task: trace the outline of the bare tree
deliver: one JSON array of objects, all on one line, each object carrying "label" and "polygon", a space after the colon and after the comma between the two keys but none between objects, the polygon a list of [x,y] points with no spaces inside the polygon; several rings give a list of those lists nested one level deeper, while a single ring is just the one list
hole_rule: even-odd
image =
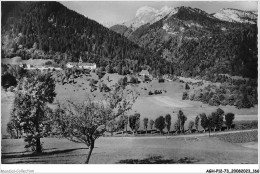
[{"label": "bare tree", "polygon": [[89,160],[95,145],[95,140],[101,136],[106,131],[105,124],[119,116],[123,115],[126,111],[130,110],[137,97],[132,90],[131,93],[127,93],[119,86],[115,86],[112,91],[104,95],[102,99],[99,100],[95,100],[94,97],[89,96],[83,103],[77,103],[70,101],[62,105],[60,103],[56,111],[56,121],[59,131],[63,136],[71,141],[79,143],[85,143],[89,147],[89,151],[85,163],[89,163]]}]

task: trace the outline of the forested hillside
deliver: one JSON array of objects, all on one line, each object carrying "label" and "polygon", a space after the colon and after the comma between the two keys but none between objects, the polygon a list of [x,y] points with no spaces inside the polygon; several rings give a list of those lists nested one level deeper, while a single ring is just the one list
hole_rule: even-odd
[{"label": "forested hillside", "polygon": [[163,59],[171,62],[174,68],[169,71],[177,75],[192,76],[202,76],[210,74],[224,74],[239,75],[247,77],[256,78],[257,76],[257,65],[258,61],[257,56],[257,26],[254,24],[222,21],[207,13],[199,9],[195,9],[188,7],[179,7],[174,9],[174,11],[164,18],[152,24],[147,24],[143,25],[130,34],[128,38],[132,41],[145,48],[148,48],[152,51],[159,53],[163,58]]},{"label": "forested hillside", "polygon": [[2,2],[2,58],[9,57],[20,56],[24,59],[35,58],[51,58],[60,63],[70,61],[78,61],[80,55],[85,62],[95,62],[99,66],[105,66],[109,65],[113,68],[119,71],[131,69],[137,72],[144,68],[152,68],[155,72],[158,70],[163,69],[167,71],[167,67],[171,66],[167,62],[162,60],[155,54],[141,47],[122,36],[104,27],[98,23],[83,16],[69,9],[57,2]]},{"label": "forested hillside", "polygon": [[99,66],[108,66],[116,72],[123,74],[123,71],[133,70],[137,72],[143,69],[147,69],[152,73],[157,75],[168,74],[173,74],[187,76],[203,76],[211,74],[223,74],[240,75],[253,78],[257,78],[257,26],[254,24],[246,24],[222,21],[207,13],[201,10],[187,7],[178,7],[171,13],[160,20],[152,24],[145,24],[133,31],[122,26],[118,26],[122,33],[126,32],[130,33],[128,39],[79,14],[69,9],[57,2],[2,2],[2,58],[20,56],[24,59],[37,58],[50,58],[55,60],[59,64],[64,64],[69,61],[78,61],[80,55],[85,62],[95,62]]}]

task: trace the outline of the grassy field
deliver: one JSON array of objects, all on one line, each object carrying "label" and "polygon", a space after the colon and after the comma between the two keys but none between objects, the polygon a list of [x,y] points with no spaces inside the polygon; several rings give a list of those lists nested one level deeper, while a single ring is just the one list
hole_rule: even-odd
[{"label": "grassy field", "polygon": [[[202,136],[185,138],[183,137],[168,138],[164,137],[151,138],[131,137],[102,137],[96,141],[94,150],[89,163],[96,164],[106,164],[121,163],[125,161],[142,160],[149,158],[156,158],[161,157],[157,163],[175,163],[182,159],[191,159],[191,163],[208,164],[238,164],[243,163],[254,164],[258,163],[257,150],[257,142],[250,143],[236,144],[222,141],[215,137]],[[42,139],[45,150],[43,155],[37,156],[31,154],[25,151],[24,146],[25,144],[23,140],[14,140],[6,139],[2,140],[2,163],[34,163],[43,164],[47,163],[52,164],[77,164],[84,163],[88,150],[84,144],[79,144],[71,142],[65,139],[47,138]]]},{"label": "grassy field", "polygon": [[[182,95],[185,90],[184,87],[186,83],[172,82],[158,83],[158,80],[153,80],[148,83],[141,83],[137,85],[128,85],[127,88],[138,91],[140,94],[136,102],[133,106],[132,110],[127,114],[131,114],[137,112],[141,113],[141,121],[146,117],[155,120],[158,116],[162,115],[164,116],[168,113],[172,115],[172,130],[173,128],[173,124],[176,120],[178,111],[181,109],[188,118],[187,123],[191,120],[194,120],[197,115],[203,112],[207,114],[211,113],[218,108],[222,109],[226,112],[233,112],[236,116],[235,120],[258,120],[257,116],[258,112],[257,105],[253,108],[247,109],[238,109],[233,106],[210,106],[197,101],[182,100]],[[56,89],[57,95],[57,100],[62,101],[69,99],[76,101],[81,101],[90,94],[93,94],[98,97],[100,94],[99,90],[95,91],[91,93],[90,91],[89,82],[86,80],[92,78],[97,79],[97,75],[95,73],[91,73],[91,77],[84,76],[75,80],[77,83],[73,84],[57,85]],[[104,83],[108,84],[110,86],[116,83],[119,79],[124,77],[117,74],[106,74],[102,79]],[[162,90],[162,94],[156,95],[148,95],[148,91],[153,91],[156,90]],[[110,82],[107,81],[107,76],[109,76]],[[141,125],[141,130],[143,127]]]},{"label": "grassy field", "polygon": [[[187,139],[182,137],[176,138],[167,138],[163,136],[157,138],[153,137],[102,137],[97,140],[93,154],[89,163],[97,164],[110,163],[137,163],[145,161],[151,162],[157,159],[156,163],[220,163],[257,163],[257,142],[232,143],[223,141],[216,137],[212,137],[193,135]],[[154,80],[148,83],[141,83],[137,85],[128,85],[126,89],[132,89],[140,92],[138,98],[132,109],[128,114],[139,112],[141,115],[141,124],[140,129],[143,129],[142,119],[146,117],[150,119],[154,119],[161,115],[165,116],[169,112],[172,116],[172,126],[171,130],[173,130],[173,125],[177,117],[177,112],[181,109],[188,118],[186,125],[188,125],[189,120],[194,120],[195,116],[203,112],[208,113],[215,111],[218,107],[209,106],[200,102],[186,100],[182,100],[182,95],[185,83],[173,82],[158,83],[158,80]],[[2,159],[3,163],[36,163],[67,164],[84,163],[88,149],[84,144],[76,144],[65,139],[49,138],[43,138],[44,155],[39,156],[35,156],[28,152],[24,149],[25,143],[22,139],[2,139]],[[62,85],[60,82],[56,86],[56,91],[57,95],[55,101],[65,102],[68,99],[80,102],[84,100],[88,95],[95,95],[97,100],[101,97],[99,90],[90,93],[89,79],[93,78],[97,80],[97,75],[91,72],[90,76],[83,76],[76,79],[74,83]],[[1,126],[2,135],[6,135],[6,125],[10,119],[10,115],[14,94],[10,92],[4,92],[2,89],[1,98]],[[258,120],[258,115],[257,106],[250,109],[238,109],[232,106],[219,106],[226,112],[231,112],[235,113],[235,121],[248,120]],[[115,74],[107,74],[101,79],[109,86],[115,84],[122,76]],[[156,95],[148,95],[148,91],[162,90],[162,94]],[[106,80],[109,75],[109,82]],[[55,103],[51,106],[55,107]]]},{"label": "grassy field", "polygon": [[[132,109],[128,114],[132,114],[138,111],[141,115],[141,124],[140,129],[143,129],[142,119],[146,117],[155,120],[158,116],[162,115],[164,116],[169,113],[172,117],[172,125],[171,129],[173,129],[173,125],[177,118],[177,114],[180,109],[184,112],[188,119],[185,125],[187,126],[190,120],[194,120],[197,115],[204,112],[204,113],[208,114],[216,110],[219,107],[211,106],[207,105],[197,101],[182,100],[182,95],[185,90],[184,87],[185,83],[173,82],[158,83],[158,80],[153,80],[148,83],[141,83],[137,85],[128,85],[126,89],[134,89],[140,93],[137,100]],[[91,94],[95,95],[97,99],[101,96],[99,90],[93,91],[95,92],[90,92],[89,79],[98,79],[97,75],[91,72],[89,76],[82,75],[84,76],[75,79],[75,83],[67,84],[62,85],[61,83],[56,83],[56,91],[57,95],[55,101],[64,102],[67,100],[71,100],[80,102],[84,100],[87,96]],[[257,105],[253,108],[247,109],[238,109],[233,106],[218,106],[226,112],[234,112],[236,121],[243,120],[258,120],[258,114]],[[2,117],[2,134],[6,134],[6,125],[10,118],[10,110],[13,99],[14,94],[9,92],[5,93],[2,89],[1,98],[1,105],[2,109],[1,113]],[[116,74],[106,74],[101,80],[109,86],[114,85],[123,76]],[[148,91],[153,91],[156,90],[162,90],[162,94],[156,95],[148,95]],[[107,80],[107,76],[109,76],[109,81]]]}]

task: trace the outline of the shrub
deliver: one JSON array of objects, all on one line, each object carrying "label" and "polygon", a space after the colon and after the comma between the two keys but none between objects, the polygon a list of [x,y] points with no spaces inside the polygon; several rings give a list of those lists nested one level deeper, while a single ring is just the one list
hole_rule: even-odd
[{"label": "shrub", "polygon": [[258,121],[256,120],[252,120],[254,121],[240,121],[234,122],[235,126],[235,129],[238,130],[254,129],[258,129]]},{"label": "shrub", "polygon": [[49,61],[45,62],[45,65],[52,65],[53,62],[52,61]]},{"label": "shrub", "polygon": [[187,91],[183,92],[182,100],[188,100],[189,98],[189,96],[187,92],[185,92]]},{"label": "shrub", "polygon": [[190,94],[188,98],[192,101],[194,100],[195,94],[193,93],[191,94]]},{"label": "shrub", "polygon": [[96,83],[97,85],[98,81],[94,79],[91,79],[89,83],[89,86],[92,86],[90,87],[95,86]]},{"label": "shrub", "polygon": [[152,95],[154,94],[150,91],[149,90],[148,95]]},{"label": "shrub", "polygon": [[122,70],[122,75],[126,75],[130,73],[129,69],[127,67],[123,67]]},{"label": "shrub", "polygon": [[236,106],[238,108],[249,108],[254,106],[253,103],[250,102],[248,98],[247,94],[243,94],[243,96],[237,101]]},{"label": "shrub", "polygon": [[185,90],[189,90],[190,88],[188,84],[186,82],[185,86]]},{"label": "shrub", "polygon": [[209,100],[209,105],[214,106],[219,106],[220,104],[219,98],[217,94],[212,95],[214,96]]},{"label": "shrub", "polygon": [[138,82],[138,78],[132,76],[130,79],[130,83],[137,84]]},{"label": "shrub", "polygon": [[16,86],[17,84],[16,78],[12,75],[8,73],[7,73],[3,75],[2,74],[1,82],[2,80],[1,84],[4,89],[6,89],[10,87],[11,86]]},{"label": "shrub", "polygon": [[113,70],[111,65],[107,65],[105,69],[107,73],[113,73]]},{"label": "shrub", "polygon": [[155,89],[154,94],[162,94],[162,91],[160,90],[156,90]]},{"label": "shrub", "polygon": [[149,81],[150,81],[150,80],[149,76],[145,75],[144,78],[143,82],[144,80],[144,82]]},{"label": "shrub", "polygon": [[190,121],[188,127],[190,131],[191,132],[194,126],[194,121]]},{"label": "shrub", "polygon": [[127,77],[125,77],[118,80],[118,85],[119,85],[123,87],[127,86]]},{"label": "shrub", "polygon": [[166,81],[162,78],[159,78],[158,81],[160,83],[164,83]]}]

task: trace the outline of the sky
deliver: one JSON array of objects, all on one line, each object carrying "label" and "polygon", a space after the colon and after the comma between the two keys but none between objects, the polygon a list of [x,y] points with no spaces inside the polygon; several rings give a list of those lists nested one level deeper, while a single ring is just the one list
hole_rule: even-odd
[{"label": "sky", "polygon": [[122,23],[130,20],[134,18],[137,10],[141,7],[146,6],[152,7],[156,9],[160,9],[164,6],[172,7],[187,6],[200,9],[205,11],[209,13],[214,13],[218,11],[223,8],[233,8],[243,10],[257,10],[258,5],[256,1],[198,1],[62,1],[61,3],[66,6],[66,7],[75,11],[108,27],[113,25]]}]

